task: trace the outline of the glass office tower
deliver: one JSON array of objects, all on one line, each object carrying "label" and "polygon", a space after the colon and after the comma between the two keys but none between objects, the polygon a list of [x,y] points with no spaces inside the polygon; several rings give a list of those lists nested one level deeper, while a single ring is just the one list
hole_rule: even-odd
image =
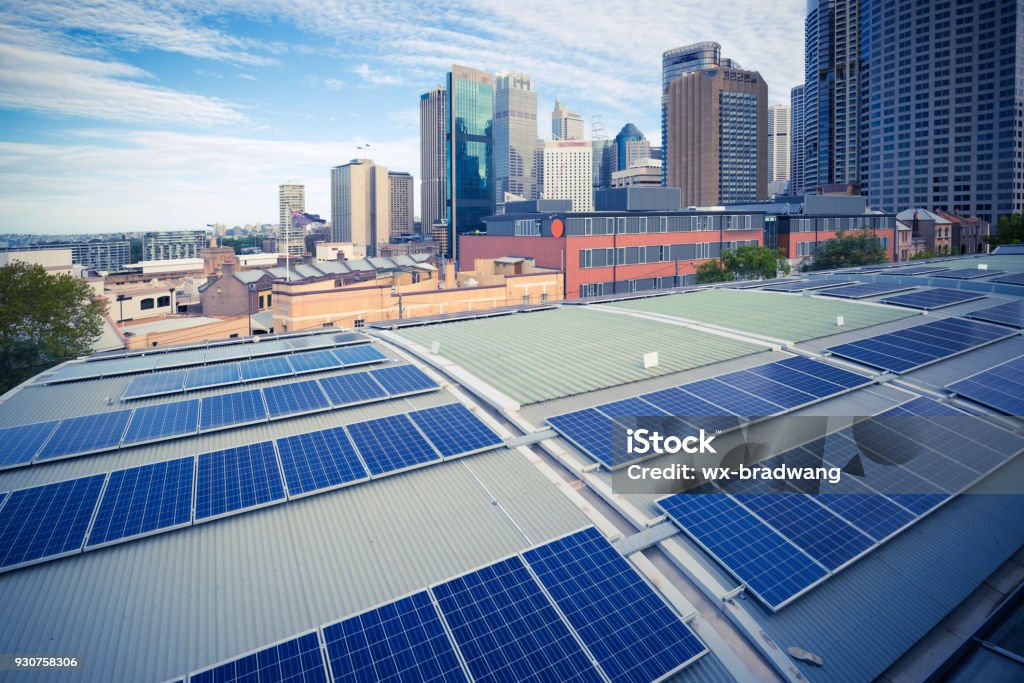
[{"label": "glass office tower", "polygon": [[446,124],[446,171],[447,183],[446,209],[449,239],[446,248],[446,257],[458,260],[458,235],[485,230],[483,218],[494,214],[493,144],[494,80],[491,73],[454,64],[447,77],[449,114]]}]

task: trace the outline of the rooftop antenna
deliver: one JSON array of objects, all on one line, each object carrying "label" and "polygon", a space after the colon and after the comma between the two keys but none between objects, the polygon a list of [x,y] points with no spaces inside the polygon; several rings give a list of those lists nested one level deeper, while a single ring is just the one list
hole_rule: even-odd
[{"label": "rooftop antenna", "polygon": [[592,116],[592,122],[591,126],[592,130],[591,139],[595,141],[600,140],[605,140],[609,139],[608,133],[603,123],[602,117],[599,113]]}]

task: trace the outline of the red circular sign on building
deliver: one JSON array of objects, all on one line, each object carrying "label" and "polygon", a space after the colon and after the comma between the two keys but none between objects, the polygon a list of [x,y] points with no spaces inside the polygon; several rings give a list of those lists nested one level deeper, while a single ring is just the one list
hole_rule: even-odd
[{"label": "red circular sign on building", "polygon": [[554,238],[561,238],[564,234],[564,224],[561,218],[555,218],[551,223],[551,233]]}]

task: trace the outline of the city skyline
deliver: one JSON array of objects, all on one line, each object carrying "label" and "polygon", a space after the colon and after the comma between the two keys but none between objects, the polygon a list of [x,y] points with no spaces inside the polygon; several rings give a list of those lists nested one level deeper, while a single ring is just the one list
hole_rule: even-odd
[{"label": "city skyline", "polygon": [[[803,41],[793,39],[804,22],[802,1],[775,6],[739,2],[730,13],[696,3],[626,7],[639,30],[623,33],[620,12],[596,13],[581,6],[474,4],[472,10],[448,4],[446,13],[433,13],[431,3],[324,7],[297,2],[284,7],[254,3],[223,3],[214,7],[137,4],[112,0],[100,3],[13,3],[0,12],[0,126],[0,168],[8,181],[0,197],[0,232],[54,233],[186,229],[217,223],[275,222],[278,186],[290,179],[307,186],[307,207],[328,214],[330,168],[364,156],[390,168],[416,175],[416,211],[419,215],[419,95],[440,84],[453,62],[489,71],[516,70],[528,73],[537,85],[539,112],[551,111],[556,97],[584,117],[588,138],[593,115],[600,115],[610,131],[629,121],[646,131],[658,130],[661,52],[690,42],[713,39],[746,68],[759,70],[768,83],[770,102],[783,103],[803,76]],[[546,117],[540,117],[539,137],[548,137]]]}]

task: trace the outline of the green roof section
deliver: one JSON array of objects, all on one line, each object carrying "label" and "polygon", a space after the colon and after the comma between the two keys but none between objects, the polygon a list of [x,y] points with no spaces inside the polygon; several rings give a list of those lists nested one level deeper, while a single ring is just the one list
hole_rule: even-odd
[{"label": "green roof section", "polygon": [[[620,314],[567,307],[552,310],[400,329],[397,334],[428,349],[436,342],[440,343],[439,355],[452,361],[521,404],[529,404],[678,372],[767,350],[765,347],[676,325]],[[652,351],[659,352],[659,366],[647,369],[643,368],[643,354]]]},{"label": "green roof section", "polygon": [[[609,305],[619,308],[671,316],[718,326],[741,332],[796,342],[800,342],[898,320],[919,314],[911,310],[818,297],[744,290],[712,289],[697,292],[614,303]],[[841,327],[837,326],[837,316],[843,316],[845,324]]]}]

